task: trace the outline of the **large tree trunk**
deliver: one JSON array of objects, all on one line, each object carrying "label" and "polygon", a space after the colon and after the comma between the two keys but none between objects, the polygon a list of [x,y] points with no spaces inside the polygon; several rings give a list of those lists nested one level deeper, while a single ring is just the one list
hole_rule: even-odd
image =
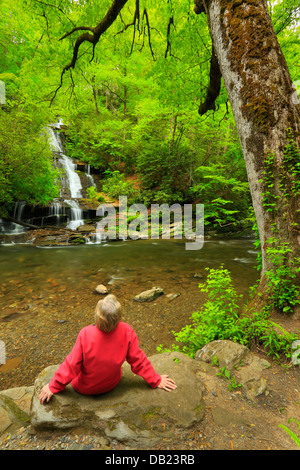
[{"label": "large tree trunk", "polygon": [[268,10],[266,0],[196,0],[195,13],[206,12],[214,48],[234,116],[244,155],[254,210],[256,216],[262,251],[262,279],[267,269],[273,268],[271,259],[265,255],[270,237],[276,238],[279,243],[289,243],[291,250],[290,257],[295,260],[299,255],[300,232],[299,217],[299,181],[300,177],[299,158],[300,136],[300,113],[287,64],[278,42]]}]

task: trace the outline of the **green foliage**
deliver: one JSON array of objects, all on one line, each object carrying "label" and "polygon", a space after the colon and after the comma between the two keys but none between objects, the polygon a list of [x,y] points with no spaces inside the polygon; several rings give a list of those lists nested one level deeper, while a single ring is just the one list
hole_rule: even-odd
[{"label": "green foliage", "polygon": [[[274,173],[276,170],[274,162],[274,155],[270,152],[265,159],[264,164],[264,169],[262,173],[263,178],[259,181],[264,183],[265,189],[263,195],[263,204],[267,212],[270,212],[273,217],[276,215],[276,211],[279,201],[282,205],[283,200],[287,206],[291,199],[299,194],[300,190],[300,152],[295,142],[295,140],[289,129],[287,131],[287,143],[284,149],[283,156],[283,161],[280,167],[280,179],[279,188],[281,192],[280,195],[274,191],[275,182]],[[276,229],[274,225],[273,229],[274,233]]]},{"label": "green foliage", "polygon": [[274,194],[273,187],[274,189],[274,155],[270,152],[265,159],[264,164],[264,169],[262,173],[263,177],[260,181],[264,183],[266,189],[263,194],[263,204],[267,212],[271,212],[275,211],[276,207],[277,207],[278,199],[280,199],[280,195]]},{"label": "green foliage", "polygon": [[233,287],[229,272],[225,269],[211,269],[207,277],[206,283],[199,285],[201,291],[206,293],[207,300],[199,311],[193,313],[191,317],[192,324],[185,326],[179,333],[173,332],[176,340],[184,345],[182,351],[193,357],[198,349],[200,349],[206,344],[217,339],[230,339],[237,342],[242,340],[243,334],[238,323],[239,315],[238,317],[239,308],[237,302],[239,297]]},{"label": "green foliage", "polygon": [[256,260],[257,262],[255,268],[260,272],[262,268],[262,256],[261,245],[256,219],[255,221],[252,228],[253,231],[255,236],[255,239],[253,243],[254,245],[254,247],[257,251],[257,255]]},{"label": "green foliage", "polygon": [[[67,125],[67,150],[69,155],[80,159],[98,169],[137,174],[144,185],[139,202],[191,202],[197,199],[206,205],[206,226],[221,229],[236,226],[236,221],[246,219],[251,205],[244,165],[231,110],[227,102],[227,93],[223,86],[217,102],[219,119],[213,112],[201,118],[196,112],[207,91],[211,50],[211,40],[205,16],[192,14],[190,1],[168,2],[140,1],[140,16],[133,25],[133,4],[128,2],[121,14],[101,39],[94,50],[91,44],[86,43],[81,47],[76,67],[61,75],[63,68],[71,60],[76,33],[59,40],[76,25],[94,26],[105,14],[111,2],[98,0],[88,2],[64,0],[49,2],[34,0],[2,0],[0,23],[0,69],[8,91],[7,102],[9,106],[19,97],[24,113],[29,113],[32,125],[23,127],[25,141],[31,141],[28,159],[33,153],[33,127],[37,132],[58,113]],[[269,1],[272,19],[293,79],[297,80],[299,57],[299,26],[297,22],[299,6],[296,0],[281,2]],[[29,175],[25,177],[23,190],[21,173],[15,173],[17,187],[13,189],[7,166],[5,172],[1,174],[1,201],[8,202],[20,197],[47,201],[54,192],[52,174],[45,181],[48,169],[39,180],[33,176],[30,190]],[[288,152],[286,163],[292,154],[291,147]],[[295,188],[299,179],[295,173]],[[21,139],[16,139],[16,148]]]},{"label": "green foliage", "polygon": [[52,164],[52,156],[49,146],[45,136],[41,135],[41,129],[36,125],[34,125],[30,116],[20,111],[18,107],[10,108],[5,111],[0,109],[0,126],[1,130],[0,139],[0,201],[3,216],[12,208],[15,202],[25,200],[29,203],[47,204],[51,200],[59,195],[59,190],[56,182],[58,175]]},{"label": "green foliage", "polygon": [[[237,147],[235,157],[235,164],[233,167],[229,165],[228,158],[228,153],[223,156],[223,161],[212,162],[208,165],[199,166],[195,171],[194,184],[191,188],[191,192],[205,205],[205,224],[208,229],[216,229],[220,231],[232,230],[239,225],[241,220],[245,221],[250,219],[252,206],[247,178],[239,147]],[[229,154],[232,158],[232,153]]]},{"label": "green foliage", "polygon": [[191,196],[189,192],[188,179],[188,175],[193,169],[195,159],[195,155],[188,146],[185,147],[182,145],[177,148],[170,148],[170,142],[166,141],[156,143],[152,141],[151,144],[145,144],[137,158],[136,165],[137,172],[143,185],[144,192],[151,194],[152,203],[166,203],[171,204],[174,202],[182,202],[188,200]]},{"label": "green foliage", "polygon": [[272,268],[265,273],[268,280],[268,303],[277,309],[284,313],[293,313],[294,307],[300,303],[298,280],[300,269],[300,258],[293,259],[290,255],[293,251],[289,243],[282,241],[277,237],[278,231],[276,225],[276,220],[278,204],[286,208],[290,205],[294,204],[300,189],[299,179],[300,173],[300,153],[289,128],[287,131],[287,143],[285,146],[283,154],[283,161],[280,167],[280,180],[279,184],[280,194],[274,191],[275,181],[274,174],[276,170],[274,162],[274,155],[270,152],[266,158],[264,164],[263,178],[260,181],[264,183],[265,190],[263,194],[263,204],[267,212],[270,212],[272,222],[271,227],[274,236],[266,241],[265,247],[266,257]]},{"label": "green foliage", "polygon": [[[279,427],[285,430],[288,435],[293,439],[296,444],[300,447],[300,436],[295,433],[288,427],[284,425],[280,424]],[[299,420],[294,418],[290,418],[288,421],[288,423],[294,422],[295,423],[298,425],[300,431],[300,422]]]},{"label": "green foliage", "polygon": [[133,204],[139,201],[138,197],[139,191],[135,188],[133,183],[125,180],[125,176],[116,170],[112,172],[106,171],[107,177],[103,182],[102,187],[103,192],[113,199],[117,199],[121,196],[126,196],[128,204]]},{"label": "green foliage", "polygon": [[229,370],[228,370],[224,365],[216,375],[221,377],[227,380],[230,380],[230,382],[228,386],[229,391],[231,391],[236,388],[241,387],[241,384],[238,384],[236,377],[231,377],[231,374]]},{"label": "green foliage", "polygon": [[283,163],[282,170],[283,175],[288,174],[291,179],[290,185],[287,185],[284,176],[282,179],[280,189],[283,191],[286,198],[300,194],[300,151],[295,142],[295,140],[290,130],[287,130],[287,143],[285,147],[284,154],[284,159]]},{"label": "green foliage", "polygon": [[94,186],[92,186],[87,188],[87,194],[88,198],[92,200],[96,200],[98,202],[105,202],[105,197],[100,193],[96,190]]},{"label": "green foliage", "polygon": [[[287,332],[279,325],[269,319],[268,309],[266,308],[259,312],[248,312],[242,315],[243,305],[238,301],[242,298],[236,292],[232,284],[229,271],[221,267],[220,269],[210,269],[205,283],[199,285],[201,291],[206,294],[207,299],[199,311],[193,313],[191,317],[192,323],[187,325],[178,332],[172,332],[178,344],[173,344],[172,350],[184,352],[191,357],[195,357],[196,352],[210,342],[214,340],[230,340],[248,346],[254,341],[261,343],[268,354],[278,358],[283,354],[290,359],[292,352],[292,343],[297,339],[297,335]],[[165,350],[161,344],[158,348],[160,352]]]},{"label": "green foliage", "polygon": [[220,369],[220,371],[215,375],[223,377],[227,379],[230,379],[231,375],[229,370],[225,366]]},{"label": "green foliage", "polygon": [[272,305],[273,305],[284,313],[292,313],[295,305],[299,304],[300,302],[299,296],[300,292],[296,282],[297,275],[300,271],[300,258],[289,260],[287,255],[292,251],[288,243],[280,243],[276,238],[272,238],[267,241],[266,255],[274,267],[266,272],[266,277],[268,278],[269,292],[269,298]]}]

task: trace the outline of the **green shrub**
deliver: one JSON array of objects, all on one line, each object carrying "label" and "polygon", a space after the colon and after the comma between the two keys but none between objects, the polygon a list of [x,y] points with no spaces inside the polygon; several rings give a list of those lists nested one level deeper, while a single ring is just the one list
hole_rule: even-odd
[{"label": "green shrub", "polygon": [[109,176],[104,180],[102,187],[103,192],[107,194],[111,199],[117,199],[121,196],[127,196],[128,200],[128,204],[132,204],[140,202],[139,199],[139,191],[134,186],[132,182],[125,180],[125,176],[118,171],[106,171],[105,174]]},{"label": "green shrub", "polygon": [[[269,318],[269,309],[265,308],[260,312],[248,312],[242,315],[243,307],[238,301],[242,296],[238,295],[233,286],[229,271],[222,267],[218,269],[210,269],[205,283],[199,285],[201,291],[205,293],[207,298],[201,309],[191,315],[191,324],[187,325],[178,332],[172,332],[177,343],[172,345],[172,350],[181,351],[193,358],[197,351],[213,340],[228,340],[249,346],[254,341],[263,345],[268,355],[279,358],[282,353],[288,358],[292,356],[292,344],[298,337],[294,334],[288,332]],[[161,344],[157,349],[161,351],[165,350]]]},{"label": "green shrub", "polygon": [[87,194],[88,198],[92,200],[96,200],[99,202],[105,202],[105,197],[100,193],[96,190],[94,186],[87,188]]},{"label": "green shrub", "polygon": [[46,137],[41,135],[41,130],[38,124],[33,124],[31,118],[21,112],[17,106],[11,108],[8,112],[0,109],[0,126],[1,130],[0,137],[0,215],[5,216],[7,210],[11,209],[16,201],[27,201],[28,205],[36,203],[46,205],[54,198],[59,196],[59,188],[57,183],[59,179],[58,171],[53,168],[53,157]]},{"label": "green shrub", "polygon": [[300,270],[299,258],[292,260],[288,260],[288,253],[292,252],[292,251],[288,243],[278,243],[277,238],[272,238],[267,241],[269,246],[267,247],[266,251],[268,258],[276,268],[271,269],[266,272],[266,276],[268,279],[268,288],[269,298],[272,304],[273,305],[284,313],[292,313],[295,305],[300,304],[299,295],[299,289],[296,284],[296,278],[297,274]]}]

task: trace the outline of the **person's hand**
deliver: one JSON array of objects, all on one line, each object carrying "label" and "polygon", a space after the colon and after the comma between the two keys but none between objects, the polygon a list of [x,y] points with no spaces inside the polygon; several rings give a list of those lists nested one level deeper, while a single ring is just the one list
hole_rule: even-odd
[{"label": "person's hand", "polygon": [[42,389],[39,396],[40,402],[42,405],[46,400],[46,402],[50,402],[49,401],[53,395],[49,387],[49,384],[46,384]]},{"label": "person's hand", "polygon": [[177,387],[175,383],[172,379],[170,379],[168,375],[161,375],[161,381],[157,388],[164,389],[162,390],[170,391],[176,389]]}]

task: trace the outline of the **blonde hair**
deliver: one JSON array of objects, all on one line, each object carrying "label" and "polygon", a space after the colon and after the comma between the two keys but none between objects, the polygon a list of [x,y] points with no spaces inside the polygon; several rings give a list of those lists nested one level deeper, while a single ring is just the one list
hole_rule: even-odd
[{"label": "blonde hair", "polygon": [[113,294],[109,294],[103,299],[102,299],[97,303],[95,311],[95,319],[96,325],[101,331],[106,332],[110,332],[115,329],[119,322],[121,318],[121,306],[118,300]]}]

